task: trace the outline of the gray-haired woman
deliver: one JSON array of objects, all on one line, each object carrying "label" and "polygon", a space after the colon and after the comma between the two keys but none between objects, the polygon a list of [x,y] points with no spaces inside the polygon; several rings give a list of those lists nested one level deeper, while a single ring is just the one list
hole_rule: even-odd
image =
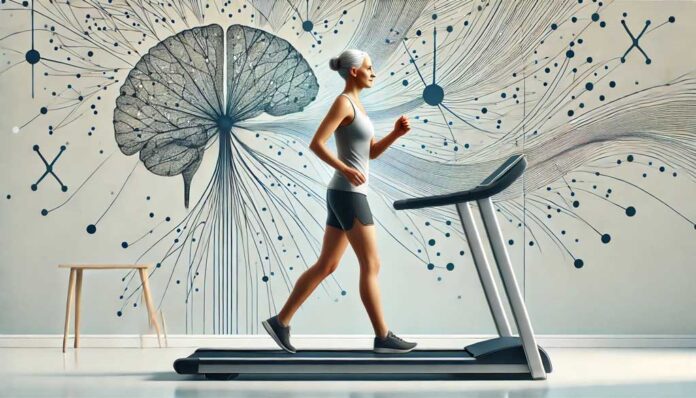
[{"label": "gray-haired woman", "polygon": [[[316,263],[302,274],[297,281],[290,296],[280,312],[262,323],[264,327],[280,347],[291,353],[297,352],[290,342],[290,330],[289,323],[293,315],[319,284],[337,268],[349,242],[357,256],[360,267],[360,295],[375,332],[374,351],[382,353],[401,353],[410,351],[417,345],[400,339],[388,329],[382,311],[378,281],[380,262],[377,250],[375,228],[367,197],[369,176],[369,160],[379,157],[396,139],[410,131],[409,119],[403,115],[397,119],[393,130],[379,141],[375,141],[373,125],[359,100],[361,89],[372,87],[376,76],[369,55],[361,50],[349,49],[329,61],[331,69],[337,71],[345,81],[345,89],[336,99],[313,137],[309,148],[336,170],[328,185],[326,201],[328,214],[321,253]],[[338,156],[334,156],[325,144],[334,131]]]}]

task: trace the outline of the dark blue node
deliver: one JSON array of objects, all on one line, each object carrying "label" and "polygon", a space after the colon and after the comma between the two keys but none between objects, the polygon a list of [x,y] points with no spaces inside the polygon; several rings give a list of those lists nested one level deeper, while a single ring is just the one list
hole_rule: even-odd
[{"label": "dark blue node", "polygon": [[120,317],[122,316],[122,311],[117,311],[117,316]]},{"label": "dark blue node", "polygon": [[558,26],[556,23],[554,23],[551,25],[551,29],[553,30],[556,30]]},{"label": "dark blue node", "polygon": [[31,49],[25,54],[25,58],[28,63],[33,65],[38,63],[41,59],[40,54],[37,50],[33,49]]},{"label": "dark blue node", "polygon": [[636,214],[636,209],[632,206],[630,206],[626,208],[625,212],[627,216],[632,217]]},{"label": "dark blue node", "polygon": [[573,50],[569,50],[566,52],[566,56],[569,58],[573,58],[574,56],[574,52]]},{"label": "dark blue node", "polygon": [[603,234],[601,238],[601,241],[606,244],[610,242],[611,238],[609,234]]},{"label": "dark blue node", "polygon": [[579,269],[580,268],[582,268],[584,264],[583,260],[579,259],[576,259],[574,262],[574,266]]},{"label": "dark blue node", "polygon": [[268,276],[263,275],[265,276],[262,277],[262,281],[265,282],[267,282],[269,280]]},{"label": "dark blue node", "polygon": [[347,294],[348,293],[344,290],[342,290],[341,293],[342,296],[346,296]]},{"label": "dark blue node", "polygon": [[305,30],[307,32],[311,32],[313,29],[313,23],[309,20],[305,20],[302,25],[304,31]]},{"label": "dark blue node", "polygon": [[436,242],[435,239],[430,239],[428,242],[430,246],[434,246]]},{"label": "dark blue node", "polygon": [[402,82],[403,86],[408,86],[409,83],[408,80],[404,79]]},{"label": "dark blue node", "polygon": [[31,190],[33,191],[37,191],[38,187],[37,184],[32,184],[31,186]]},{"label": "dark blue node", "polygon": [[452,271],[454,268],[454,264],[452,263],[448,263],[446,266],[446,267],[448,271]]},{"label": "dark blue node", "polygon": [[586,82],[585,88],[589,91],[593,90],[593,83],[589,82],[587,84]]},{"label": "dark blue node", "polygon": [[674,23],[676,20],[674,16],[670,16],[668,20],[670,23]]},{"label": "dark blue node", "polygon": [[93,224],[91,224],[87,226],[86,231],[90,234],[94,234],[96,231],[96,226]]},{"label": "dark blue node", "polygon": [[435,84],[430,85],[426,86],[423,92],[423,97],[426,103],[432,106],[437,106],[443,101],[444,97],[444,90],[439,85]]},{"label": "dark blue node", "polygon": [[124,241],[121,243],[121,247],[124,248],[124,249],[128,247],[128,243],[125,241]]},{"label": "dark blue node", "polygon": [[63,192],[67,192],[68,188],[68,186],[64,185],[61,187],[61,189]]},{"label": "dark blue node", "polygon": [[234,123],[231,117],[225,115],[220,117],[217,122],[219,128],[221,132],[226,133],[228,133],[231,129]]},{"label": "dark blue node", "polygon": [[599,20],[599,16],[600,17],[598,13],[593,13],[591,17],[592,21],[594,21],[595,22]]},{"label": "dark blue node", "polygon": [[427,266],[428,271],[429,270],[433,270],[435,266],[434,265],[433,263],[429,263]]}]

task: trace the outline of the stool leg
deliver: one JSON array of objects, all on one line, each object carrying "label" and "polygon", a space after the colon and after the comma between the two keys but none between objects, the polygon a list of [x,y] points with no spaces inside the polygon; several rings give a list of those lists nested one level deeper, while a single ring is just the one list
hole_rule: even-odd
[{"label": "stool leg", "polygon": [[70,270],[68,291],[66,309],[64,331],[63,346],[62,350],[64,354],[66,352],[66,348],[69,330],[70,313],[75,280],[75,274],[76,272],[74,268],[71,268]]},{"label": "stool leg", "polygon": [[154,325],[157,335],[158,341],[158,345],[161,349],[160,328],[157,319],[155,311],[151,298],[147,273],[147,269],[140,268],[139,272],[143,288],[143,292],[145,301],[147,306],[150,323]]},{"label": "stool leg", "polygon": [[74,348],[79,348],[79,336],[80,314],[81,314],[80,310],[82,281],[83,275],[83,270],[79,269],[77,272],[76,286],[75,303],[75,323],[74,330],[75,328],[74,336],[75,334],[74,343]]}]

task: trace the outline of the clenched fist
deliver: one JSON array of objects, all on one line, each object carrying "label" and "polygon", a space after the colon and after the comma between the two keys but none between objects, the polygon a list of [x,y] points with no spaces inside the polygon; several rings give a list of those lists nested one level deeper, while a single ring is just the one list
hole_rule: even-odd
[{"label": "clenched fist", "polygon": [[398,119],[396,120],[394,128],[394,132],[398,137],[405,135],[409,130],[410,132],[410,123],[407,116],[403,115]]},{"label": "clenched fist", "polygon": [[366,180],[365,176],[358,170],[354,168],[350,167],[345,167],[342,171],[343,175],[349,180],[352,185],[357,186],[363,184]]}]

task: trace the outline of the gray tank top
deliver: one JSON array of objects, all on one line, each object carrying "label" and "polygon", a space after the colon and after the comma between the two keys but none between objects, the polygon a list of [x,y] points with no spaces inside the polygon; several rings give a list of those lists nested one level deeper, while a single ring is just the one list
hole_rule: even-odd
[{"label": "gray tank top", "polygon": [[336,170],[328,184],[328,188],[338,190],[356,192],[367,195],[369,178],[369,159],[371,139],[374,137],[374,127],[371,121],[367,115],[362,113],[349,96],[342,94],[348,98],[354,110],[354,117],[351,123],[347,125],[338,127],[335,132],[335,138],[338,158],[347,165],[360,171],[365,177],[366,181],[358,186],[354,186],[340,171]]}]

